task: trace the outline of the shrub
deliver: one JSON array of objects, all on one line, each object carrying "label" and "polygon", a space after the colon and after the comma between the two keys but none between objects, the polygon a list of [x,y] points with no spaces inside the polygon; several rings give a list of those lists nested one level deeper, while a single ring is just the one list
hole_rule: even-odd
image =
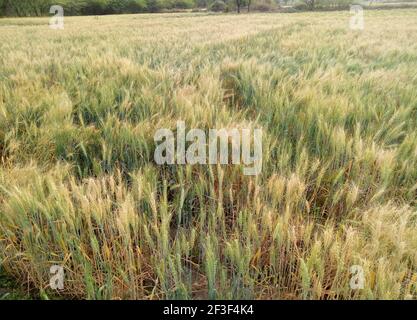
[{"label": "shrub", "polygon": [[193,0],[177,0],[174,2],[174,6],[175,8],[184,9],[188,9],[193,8],[195,4]]},{"label": "shrub", "polygon": [[165,8],[166,8],[165,4],[163,1],[159,0],[147,0],[147,8],[149,12],[158,12]]},{"label": "shrub", "polygon": [[108,4],[106,0],[91,0],[84,4],[81,10],[81,13],[87,15],[99,15],[103,14],[108,13],[107,8],[108,10]]},{"label": "shrub", "polygon": [[217,0],[211,4],[209,8],[210,11],[217,12],[223,12],[227,10],[227,6],[224,2],[220,0]]},{"label": "shrub", "polygon": [[108,4],[106,9],[106,13],[113,13],[117,14],[124,13],[133,13],[144,12],[147,6],[145,0],[110,0],[109,4]]},{"label": "shrub", "polygon": [[146,11],[147,7],[147,4],[145,0],[130,0],[127,5],[126,7],[126,11],[130,13],[135,13],[142,12]]},{"label": "shrub", "polygon": [[271,4],[265,3],[257,3],[252,6],[251,10],[256,11],[265,12],[272,11],[273,8]]}]

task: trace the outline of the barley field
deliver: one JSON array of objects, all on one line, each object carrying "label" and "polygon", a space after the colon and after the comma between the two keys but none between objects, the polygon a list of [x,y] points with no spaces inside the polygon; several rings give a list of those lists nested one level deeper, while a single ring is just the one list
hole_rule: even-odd
[{"label": "barley field", "polygon": [[[417,299],[417,9],[381,11],[365,11],[365,30],[350,30],[348,11],[333,12],[248,14],[173,14],[65,17],[65,30],[51,30],[47,18],[0,18],[0,263],[10,277],[40,296],[87,299]],[[176,128],[176,121],[183,120],[188,128],[211,128],[254,127],[263,129],[263,170],[258,176],[245,176],[237,165],[157,165],[154,161],[154,133],[157,128]],[[57,291],[50,288],[50,266],[61,265],[65,271],[65,288]],[[363,271],[362,288],[352,286],[357,268]]]}]

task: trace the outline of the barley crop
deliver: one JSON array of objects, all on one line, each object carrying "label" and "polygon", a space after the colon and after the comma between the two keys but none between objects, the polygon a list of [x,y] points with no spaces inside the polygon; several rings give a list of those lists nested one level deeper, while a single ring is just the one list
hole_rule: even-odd
[{"label": "barley crop", "polygon": [[[8,274],[34,292],[67,298],[110,299],[412,299],[417,298],[417,10],[366,11],[366,28],[361,31],[349,30],[349,12],[233,15],[187,14],[155,14],[89,17],[65,17],[65,30],[49,30],[47,18],[0,18],[0,262]],[[254,127],[263,128],[263,159],[261,175],[244,176],[240,165],[157,165],[154,161],[154,133],[159,127],[175,130],[178,119],[185,122],[187,128],[227,128]],[[49,287],[51,264],[65,267],[65,288],[57,292]],[[350,285],[352,265],[363,268],[364,286],[357,290]]]}]

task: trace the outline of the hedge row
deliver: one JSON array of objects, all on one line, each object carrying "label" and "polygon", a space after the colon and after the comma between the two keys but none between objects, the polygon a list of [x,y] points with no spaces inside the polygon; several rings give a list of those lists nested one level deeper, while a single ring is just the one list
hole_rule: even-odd
[{"label": "hedge row", "polygon": [[152,12],[157,12],[166,9],[174,9],[172,8],[185,9],[195,7],[195,0],[17,0],[0,0],[0,16],[35,16],[48,15],[49,9],[52,5],[63,5],[66,15],[91,15],[112,14],[129,13]]}]

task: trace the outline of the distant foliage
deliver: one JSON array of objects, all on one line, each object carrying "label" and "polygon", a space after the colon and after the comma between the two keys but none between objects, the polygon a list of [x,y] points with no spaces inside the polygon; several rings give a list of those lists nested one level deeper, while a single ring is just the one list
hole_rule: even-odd
[{"label": "distant foliage", "polygon": [[210,11],[217,12],[222,12],[226,11],[227,6],[224,1],[218,0],[214,2],[209,6]]},{"label": "distant foliage", "polygon": [[265,2],[258,2],[260,3],[255,3],[252,8],[253,11],[265,12],[272,11],[274,7],[273,6],[272,4]]},{"label": "distant foliage", "polygon": [[11,0],[0,0],[0,16],[40,16],[49,14],[49,8],[53,5],[63,5],[66,15],[92,15],[115,14],[128,13],[157,12],[166,9],[187,9],[195,7],[195,0],[21,0],[17,1]]},{"label": "distant foliage", "polygon": [[299,9],[308,9],[310,10],[319,9],[344,8],[348,7],[350,7],[348,6],[356,1],[344,0],[302,0],[302,1],[298,3],[297,2],[295,6]]},{"label": "distant foliage", "polygon": [[13,0],[0,0],[0,11],[1,15],[16,15],[21,16],[36,15],[40,15],[44,12],[48,12],[51,5],[52,0],[21,0],[17,1]]}]

